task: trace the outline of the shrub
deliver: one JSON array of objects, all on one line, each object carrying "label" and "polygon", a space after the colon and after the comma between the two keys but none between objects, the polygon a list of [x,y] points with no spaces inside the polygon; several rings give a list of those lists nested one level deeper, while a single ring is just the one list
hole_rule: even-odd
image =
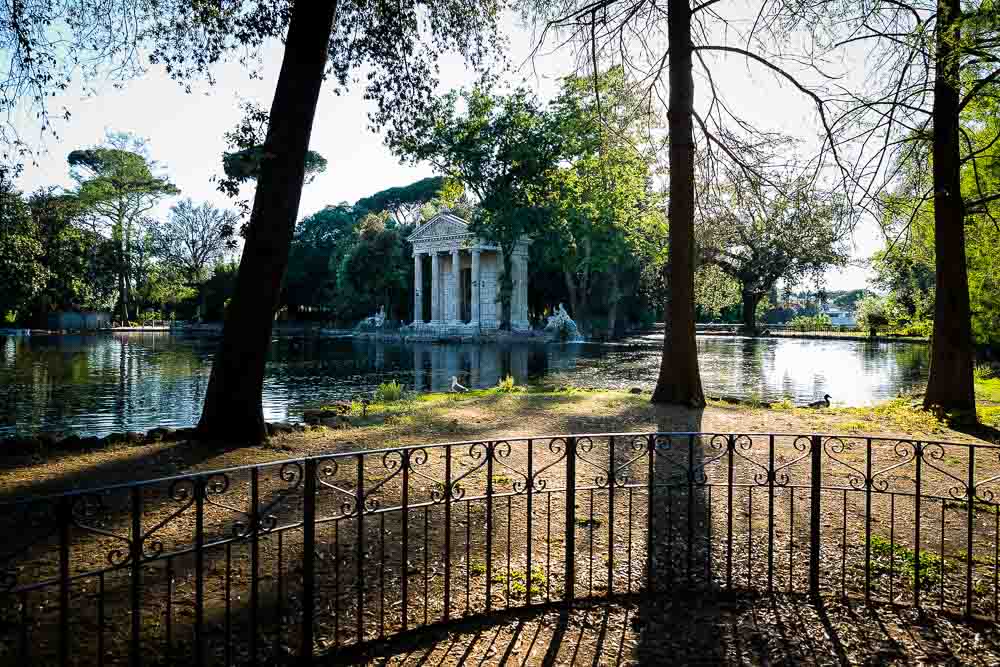
[{"label": "shrub", "polygon": [[497,390],[502,393],[513,393],[519,390],[514,379],[510,374],[498,381]]},{"label": "shrub", "polygon": [[386,403],[398,401],[402,398],[403,392],[403,386],[396,380],[381,383],[375,391],[374,398],[376,402]]},{"label": "shrub", "polygon": [[899,336],[916,337],[930,337],[933,330],[933,320],[916,320],[918,321],[908,323],[898,328],[894,333]]},{"label": "shrub", "polygon": [[818,314],[809,316],[802,315],[797,316],[788,323],[792,328],[798,331],[819,331],[828,330],[833,326],[830,317],[825,314]]},{"label": "shrub", "polygon": [[975,380],[980,381],[988,380],[994,377],[995,373],[993,368],[986,364],[979,364],[974,369],[974,376]]}]

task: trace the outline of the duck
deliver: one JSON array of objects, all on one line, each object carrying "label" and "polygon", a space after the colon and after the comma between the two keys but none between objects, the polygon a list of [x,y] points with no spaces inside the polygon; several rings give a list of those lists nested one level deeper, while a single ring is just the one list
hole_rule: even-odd
[{"label": "duck", "polygon": [[829,394],[825,394],[823,399],[812,402],[807,404],[807,407],[812,408],[826,408],[830,407],[830,400],[831,396]]},{"label": "duck", "polygon": [[458,381],[457,376],[451,376],[451,392],[465,392],[469,391],[468,388],[462,385]]}]

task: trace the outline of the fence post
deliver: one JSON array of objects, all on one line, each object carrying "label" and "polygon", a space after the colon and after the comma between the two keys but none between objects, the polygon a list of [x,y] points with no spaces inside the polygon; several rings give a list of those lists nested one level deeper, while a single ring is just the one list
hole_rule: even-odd
[{"label": "fence post", "polygon": [[810,529],[809,595],[813,598],[819,598],[820,544],[821,540],[820,533],[821,528],[820,515],[822,480],[822,437],[814,434],[811,438],[811,506]]},{"label": "fence post", "polygon": [[567,439],[566,462],[566,497],[565,520],[565,567],[564,600],[569,602],[575,598],[575,522],[576,492],[575,486],[576,476],[575,472],[576,464],[576,438],[571,437]]},{"label": "fence post", "polygon": [[304,469],[303,510],[303,560],[302,567],[303,585],[302,602],[303,606],[300,656],[303,664],[309,664],[313,656],[314,634],[315,574],[315,512],[317,460],[307,458]]}]

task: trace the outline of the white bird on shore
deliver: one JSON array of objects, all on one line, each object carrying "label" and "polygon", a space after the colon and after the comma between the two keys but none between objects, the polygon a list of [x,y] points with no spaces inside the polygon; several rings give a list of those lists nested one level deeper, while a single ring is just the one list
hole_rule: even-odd
[{"label": "white bird on shore", "polygon": [[469,391],[468,388],[462,385],[458,381],[457,376],[452,376],[451,381],[451,392],[465,392]]}]

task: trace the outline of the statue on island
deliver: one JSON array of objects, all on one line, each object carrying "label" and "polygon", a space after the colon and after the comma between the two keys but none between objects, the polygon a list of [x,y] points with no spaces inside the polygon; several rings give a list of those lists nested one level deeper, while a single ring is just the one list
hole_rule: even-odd
[{"label": "statue on island", "polygon": [[362,330],[380,329],[384,326],[386,318],[385,308],[383,304],[375,315],[367,317],[358,324],[356,328]]},{"label": "statue on island", "polygon": [[563,304],[559,303],[558,307],[552,315],[548,317],[546,325],[544,330],[546,334],[558,339],[568,341],[581,340],[577,325],[570,317],[565,309]]}]

